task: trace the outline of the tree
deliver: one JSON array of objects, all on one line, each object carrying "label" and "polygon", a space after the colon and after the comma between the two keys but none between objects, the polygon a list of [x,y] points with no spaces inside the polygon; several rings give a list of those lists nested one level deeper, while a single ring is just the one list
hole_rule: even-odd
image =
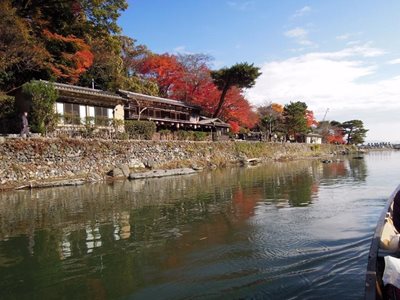
[{"label": "tree", "polygon": [[364,143],[364,139],[366,136],[367,131],[368,133],[368,129],[365,129],[364,126],[363,122],[360,120],[351,120],[342,123],[342,127],[344,130],[348,144],[353,144],[355,145]]},{"label": "tree", "polygon": [[307,110],[307,105],[303,102],[298,101],[296,102],[290,102],[290,104],[285,105],[283,115],[285,124],[286,132],[289,136],[293,136],[295,139],[298,134],[304,134],[308,132],[307,120],[306,116]]},{"label": "tree", "polygon": [[283,132],[283,115],[282,115],[284,108],[283,106],[277,103],[268,103],[264,105],[259,107],[258,107],[257,111],[259,115],[259,121],[258,126],[262,132],[266,133],[270,138],[273,132],[277,133],[279,132]]},{"label": "tree", "polygon": [[128,5],[126,0],[81,0],[79,1],[72,1],[75,2],[75,11],[80,11],[81,8],[87,21],[88,26],[92,28],[95,34],[101,32],[109,34],[118,34],[121,30],[117,23],[121,11],[127,10]]},{"label": "tree", "polygon": [[211,74],[214,83],[221,92],[219,100],[218,105],[213,115],[214,118],[219,116],[220,113],[225,100],[225,97],[229,89],[233,86],[240,88],[248,88],[252,87],[255,83],[255,81],[261,74],[258,67],[254,67],[253,64],[249,65],[248,63],[238,63],[229,68],[223,68],[217,71],[212,71]]},{"label": "tree", "polygon": [[175,84],[181,80],[184,70],[177,60],[176,56],[168,54],[164,54],[160,55],[152,54],[147,57],[140,66],[140,70],[144,77],[144,78],[154,82],[158,85],[160,97],[171,97],[173,94],[173,88]]},{"label": "tree", "polygon": [[[144,58],[143,63],[139,65],[140,77],[157,84],[160,92],[160,96],[188,102],[194,105],[200,106],[203,110],[203,114],[210,116],[214,114],[218,106],[221,93],[211,78],[211,73],[208,67],[209,56],[202,54],[180,55],[178,56],[166,54],[161,55],[151,54],[148,57]],[[254,113],[250,104],[244,97],[241,88],[234,86],[226,91],[223,104],[220,108],[219,117],[225,121],[234,124],[235,128],[239,126],[250,128],[254,127],[258,120],[258,116]]]},{"label": "tree", "polygon": [[318,126],[318,122],[315,118],[313,111],[310,110],[306,110],[306,114],[307,126],[308,128],[312,128],[312,127],[316,128]]},{"label": "tree", "polygon": [[222,119],[228,122],[235,122],[241,126],[246,128],[251,129],[258,123],[258,117],[257,112],[253,111],[252,107],[245,97],[242,94],[239,88],[233,86],[226,95],[226,99],[220,115]]},{"label": "tree", "polygon": [[318,123],[317,131],[321,134],[324,142],[331,144],[345,144],[344,137],[344,131],[340,122],[334,121],[322,121]]},{"label": "tree", "polygon": [[[116,54],[120,55],[121,44],[116,34],[121,31],[116,23],[121,11],[127,8],[127,0],[72,0],[68,1],[38,0],[34,1],[28,0],[14,1],[6,0],[1,2],[0,17],[4,16],[0,21],[0,32],[1,42],[5,41],[5,48],[19,60],[4,58],[9,62],[6,72],[0,71],[0,84],[13,87],[19,85],[8,83],[19,81],[25,82],[34,78],[51,79],[74,84],[81,80],[83,76],[92,65],[94,60],[94,56],[91,45],[99,40]],[[7,30],[10,30],[7,37],[1,34]]]},{"label": "tree", "polygon": [[53,84],[37,81],[32,81],[28,83],[23,85],[23,93],[30,97],[31,103],[31,126],[33,131],[44,134],[53,129],[57,122],[57,116],[54,111],[54,107],[56,100],[58,97],[58,93]]},{"label": "tree", "polygon": [[16,113],[16,108],[15,101],[14,97],[6,95],[7,94],[0,93],[0,119],[10,118],[11,117],[15,117]]},{"label": "tree", "polygon": [[0,90],[7,91],[12,89],[24,83],[34,76],[39,74],[44,67],[44,62],[50,57],[45,49],[43,44],[35,40],[30,29],[29,22],[18,16],[16,7],[12,7],[10,0],[0,1]]},{"label": "tree", "polygon": [[52,58],[48,64],[50,69],[57,80],[74,84],[79,80],[79,76],[85,72],[93,63],[93,54],[90,49],[90,46],[82,39],[78,38],[73,35],[63,36],[45,29],[43,31],[43,36],[45,39],[46,47]]},{"label": "tree", "polygon": [[177,56],[177,60],[183,69],[183,74],[179,81],[174,85],[173,90],[173,94],[174,98],[180,100],[185,101],[191,103],[196,102],[204,93],[203,88],[209,88],[212,83],[211,79],[210,74],[209,64],[211,60],[211,56],[204,54],[180,54]]}]

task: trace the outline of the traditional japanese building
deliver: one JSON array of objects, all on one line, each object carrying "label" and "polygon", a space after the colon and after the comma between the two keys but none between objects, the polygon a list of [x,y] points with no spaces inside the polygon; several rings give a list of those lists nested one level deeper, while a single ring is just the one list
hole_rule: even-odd
[{"label": "traditional japanese building", "polygon": [[[59,83],[51,83],[47,81],[39,81],[48,84],[52,84],[59,94],[54,108],[59,117],[59,122],[57,126],[65,128],[87,124],[105,127],[111,127],[111,120],[124,120],[124,105],[126,100],[119,95],[107,92],[101,90]],[[15,96],[18,109],[22,112],[25,111],[29,113],[31,105],[30,101],[23,93],[21,87],[10,93]]]},{"label": "traditional japanese building", "polygon": [[125,110],[125,119],[130,120],[145,120],[154,121],[156,124],[158,129],[167,129],[176,130],[180,129],[187,130],[193,130],[210,131],[220,133],[224,133],[229,131],[229,124],[226,123],[217,118],[209,118],[201,115],[201,108],[197,106],[191,105],[181,101],[146,95],[136,93],[123,90],[119,90],[118,93],[127,99]]},{"label": "traditional japanese building", "polygon": [[59,97],[56,102],[55,110],[61,117],[59,125],[78,124],[84,124],[88,121],[99,126],[111,126],[110,120],[124,120],[124,107],[126,100],[120,96],[113,93],[107,92],[101,90],[82,87],[58,83],[54,83],[54,87],[59,92]]},{"label": "traditional japanese building", "polygon": [[[100,90],[72,85],[57,83],[51,83],[47,81],[40,81],[48,84],[52,84],[58,92],[58,97],[55,106],[55,112],[60,116],[57,128],[62,129],[75,128],[86,125],[94,125],[98,127],[112,127],[113,121],[134,120],[144,120],[156,122],[157,130],[165,129],[176,130],[188,130],[207,131],[220,135],[229,131],[230,125],[217,118],[209,118],[201,115],[201,108],[181,101],[146,95],[123,90],[113,93]],[[30,104],[29,100],[22,92],[21,86],[12,93],[16,98],[20,111],[30,111]]]}]

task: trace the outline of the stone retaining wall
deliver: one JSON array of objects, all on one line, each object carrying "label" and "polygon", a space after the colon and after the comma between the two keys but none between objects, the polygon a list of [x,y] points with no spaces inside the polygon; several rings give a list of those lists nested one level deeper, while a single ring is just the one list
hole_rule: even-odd
[{"label": "stone retaining wall", "polygon": [[82,178],[89,181],[98,181],[106,178],[110,171],[116,168],[124,169],[129,168],[129,172],[140,172],[155,168],[168,169],[186,167],[213,168],[238,163],[248,158],[258,158],[262,160],[275,159],[294,159],[308,157],[317,157],[335,154],[336,152],[346,150],[341,146],[297,144],[276,144],[257,142],[221,142],[141,141],[122,141],[71,139],[51,139],[41,138],[19,139],[0,139],[0,189],[9,188],[33,181],[47,181],[56,179],[77,178]]}]

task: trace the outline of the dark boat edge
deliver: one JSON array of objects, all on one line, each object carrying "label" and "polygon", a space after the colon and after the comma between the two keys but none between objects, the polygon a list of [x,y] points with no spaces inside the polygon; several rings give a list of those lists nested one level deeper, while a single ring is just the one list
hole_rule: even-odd
[{"label": "dark boat edge", "polygon": [[390,209],[392,203],[396,194],[400,191],[400,184],[390,196],[378,220],[377,224],[371,243],[368,259],[367,270],[366,274],[365,287],[365,300],[383,299],[382,289],[379,283],[379,279],[377,275],[377,262],[381,236],[386,216]]}]

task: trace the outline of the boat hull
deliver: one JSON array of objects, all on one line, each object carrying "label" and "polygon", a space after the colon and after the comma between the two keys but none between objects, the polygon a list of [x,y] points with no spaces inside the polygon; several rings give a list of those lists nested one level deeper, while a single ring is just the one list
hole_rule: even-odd
[{"label": "boat hull", "polygon": [[384,260],[385,250],[380,250],[380,243],[383,229],[385,224],[385,220],[388,213],[389,213],[396,194],[400,191],[400,184],[389,198],[379,218],[371,243],[368,259],[365,286],[365,300],[384,299],[383,292],[383,284],[382,279],[384,268]]}]

